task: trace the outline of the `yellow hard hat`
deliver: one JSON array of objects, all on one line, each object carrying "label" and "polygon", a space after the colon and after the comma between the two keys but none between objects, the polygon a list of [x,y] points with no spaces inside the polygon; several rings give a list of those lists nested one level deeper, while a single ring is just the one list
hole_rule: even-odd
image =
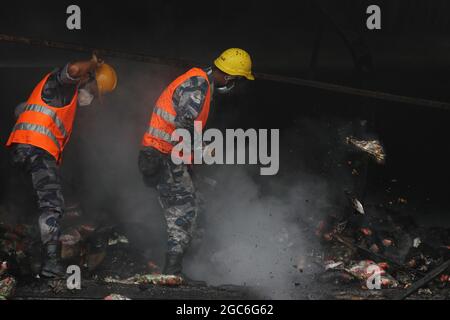
[{"label": "yellow hard hat", "polygon": [[100,95],[111,92],[116,88],[117,84],[117,75],[114,69],[109,65],[105,63],[101,64],[96,70],[96,79],[99,92]]},{"label": "yellow hard hat", "polygon": [[214,61],[215,66],[222,71],[229,75],[246,77],[249,80],[253,80],[255,79],[251,72],[252,66],[252,62],[249,54],[245,50],[237,48],[230,48],[222,53],[219,58]]}]

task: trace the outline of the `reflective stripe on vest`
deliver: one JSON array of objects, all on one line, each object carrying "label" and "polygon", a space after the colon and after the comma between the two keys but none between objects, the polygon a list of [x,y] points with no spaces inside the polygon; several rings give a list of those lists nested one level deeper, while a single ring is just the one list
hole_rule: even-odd
[{"label": "reflective stripe on vest", "polygon": [[67,105],[58,107],[53,107],[45,102],[42,98],[42,94],[46,84],[51,74],[47,74],[36,86],[28,99],[23,111],[20,114],[6,144],[8,147],[14,144],[28,144],[43,149],[52,155],[59,164],[62,162],[62,153],[71,135],[77,107],[78,91],[78,85],[76,86],[72,100]]},{"label": "reflective stripe on vest", "polygon": [[33,104],[31,105],[27,105],[24,110],[24,112],[27,111],[39,112],[52,118],[52,119],[58,128],[61,134],[65,137],[67,137],[67,133],[63,123],[54,111],[46,107],[39,105]]},{"label": "reflective stripe on vest", "polygon": [[50,138],[55,144],[58,150],[61,150],[61,147],[57,139],[49,129],[43,126],[34,124],[26,123],[19,123],[14,126],[13,131],[23,130],[27,130],[36,132],[44,135]]},{"label": "reflective stripe on vest", "polygon": [[153,112],[159,116],[166,121],[174,125],[175,125],[175,116],[167,112],[161,108],[160,108],[157,106],[156,106]]},{"label": "reflective stripe on vest", "polygon": [[171,139],[171,134],[168,133],[152,127],[148,127],[150,128],[147,131],[147,133],[160,139],[171,144],[173,144],[173,143]]}]

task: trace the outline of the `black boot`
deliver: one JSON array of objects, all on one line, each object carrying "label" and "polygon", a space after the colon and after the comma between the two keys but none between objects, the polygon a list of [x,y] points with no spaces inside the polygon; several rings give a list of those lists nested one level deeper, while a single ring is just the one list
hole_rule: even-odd
[{"label": "black boot", "polygon": [[165,265],[163,270],[163,274],[168,275],[173,275],[181,277],[188,286],[193,286],[198,287],[208,285],[205,283],[207,282],[194,280],[188,277],[182,272],[182,268],[183,254],[166,253],[166,258]]},{"label": "black boot", "polygon": [[66,278],[66,273],[61,261],[61,246],[59,241],[51,241],[45,245],[44,259],[43,266],[41,271],[41,275],[48,278]]}]

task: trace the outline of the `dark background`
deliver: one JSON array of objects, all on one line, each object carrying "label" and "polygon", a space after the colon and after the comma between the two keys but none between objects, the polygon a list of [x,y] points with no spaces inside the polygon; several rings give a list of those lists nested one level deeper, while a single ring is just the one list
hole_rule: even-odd
[{"label": "dark background", "polygon": [[[216,3],[208,2],[130,1],[126,2],[100,1],[26,1],[4,2],[0,5],[0,33],[74,43],[94,47],[142,53],[161,57],[192,60],[206,66],[223,50],[229,47],[242,47],[252,55],[255,71],[300,77],[416,97],[448,101],[450,53],[450,3],[446,1],[395,0],[391,1],[322,1],[281,2],[241,1]],[[450,207],[447,202],[450,173],[448,147],[450,111],[439,110],[333,93],[315,89],[260,80],[245,84],[232,95],[218,100],[212,124],[222,128],[281,128],[282,157],[279,178],[288,186],[299,171],[322,175],[335,183],[348,183],[348,170],[338,169],[346,164],[347,150],[340,145],[347,134],[378,137],[383,143],[388,155],[388,162],[382,167],[369,163],[368,179],[358,184],[373,194],[384,193],[388,187],[394,189],[392,197],[405,196],[423,214],[436,219],[432,214],[437,211],[443,218]],[[20,102],[25,100],[34,86],[46,72],[71,60],[87,57],[76,53],[0,43],[0,140],[5,142],[14,123],[13,109]],[[122,122],[129,120],[137,124],[135,140],[131,144],[137,147],[153,101],[165,84],[184,70],[169,67],[161,72],[161,83],[149,85],[148,103],[130,99],[122,102],[132,104],[141,111],[115,120]],[[11,170],[6,148],[0,148],[0,199],[6,197]],[[366,9],[369,4],[379,4],[382,10],[382,30],[370,31],[365,28]],[[82,8],[82,31],[66,30],[66,7],[76,3]],[[77,176],[77,135],[75,131],[66,159],[72,175]],[[316,67],[311,67],[311,59],[318,32],[321,28],[323,32]],[[127,61],[116,59],[121,81],[129,77]],[[128,83],[125,87],[145,90],[146,83]],[[359,122],[363,119],[369,120],[368,129],[360,129]],[[373,72],[366,72],[365,65],[372,57]],[[132,64],[133,74],[139,73],[140,64]]]}]

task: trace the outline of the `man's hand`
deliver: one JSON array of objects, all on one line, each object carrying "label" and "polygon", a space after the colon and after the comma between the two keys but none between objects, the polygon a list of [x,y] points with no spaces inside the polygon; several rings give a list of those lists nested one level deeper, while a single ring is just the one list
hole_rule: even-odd
[{"label": "man's hand", "polygon": [[89,74],[95,71],[99,67],[104,64],[104,60],[98,57],[94,51],[90,60],[85,61],[81,61],[75,62],[70,64],[68,70],[69,76],[74,79],[79,79],[81,83],[86,82],[89,78]]}]

